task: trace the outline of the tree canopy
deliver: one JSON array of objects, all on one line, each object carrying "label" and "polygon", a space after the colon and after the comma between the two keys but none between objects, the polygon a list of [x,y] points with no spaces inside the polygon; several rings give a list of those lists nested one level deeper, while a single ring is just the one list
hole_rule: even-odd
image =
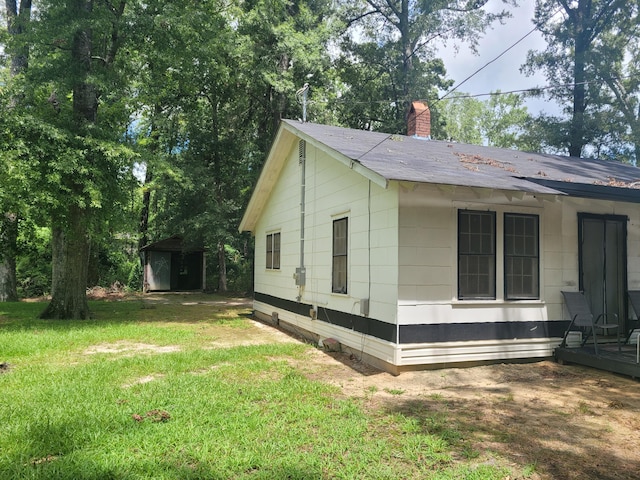
[{"label": "tree canopy", "polygon": [[[546,48],[541,51],[530,51],[524,68],[529,73],[540,70],[545,74],[551,88],[545,90],[544,94],[561,105],[564,111],[564,117],[542,119],[542,123],[548,125],[544,129],[549,135],[549,144],[573,156],[580,156],[586,153],[602,156],[617,156],[621,154],[625,143],[635,149],[636,140],[633,132],[637,130],[637,83],[630,79],[637,68],[637,52],[639,9],[638,1],[604,0],[537,0],[534,21],[546,40]],[[611,151],[606,145],[615,145]],[[585,152],[585,147],[590,147],[589,152]]]},{"label": "tree canopy", "polygon": [[[497,1],[489,11],[487,1],[451,0],[361,0],[355,3],[320,0],[101,0],[5,0],[1,44],[5,57],[0,69],[0,172],[4,177],[0,198],[0,300],[11,299],[8,291],[51,293],[52,301],[43,315],[52,318],[87,318],[90,314],[85,290],[89,283],[119,282],[139,289],[141,266],[137,252],[142,245],[179,233],[189,246],[201,246],[208,250],[215,289],[250,289],[251,238],[237,233],[238,224],[281,119],[303,116],[297,92],[308,83],[308,116],[312,121],[396,133],[404,132],[408,103],[419,98],[431,105],[434,138],[523,149],[553,148],[580,155],[587,147],[601,157],[634,159],[640,140],[638,108],[638,2],[538,0],[534,20],[549,43],[545,51],[529,53],[526,71],[543,70],[554,89],[544,91],[566,108],[564,118],[532,118],[519,95],[495,93],[486,102],[460,95],[438,100],[452,84],[437,49],[448,42],[475,51],[480,37],[490,26],[507,18],[517,1]],[[45,267],[33,268],[31,258],[43,258],[51,280],[43,281]]]}]

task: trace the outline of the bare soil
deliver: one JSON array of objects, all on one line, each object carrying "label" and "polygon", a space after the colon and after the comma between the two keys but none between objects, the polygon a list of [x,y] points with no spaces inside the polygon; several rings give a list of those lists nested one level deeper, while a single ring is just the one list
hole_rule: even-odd
[{"label": "bare soil", "polygon": [[[447,419],[447,428],[455,429],[470,447],[469,455],[480,463],[506,464],[528,472],[525,478],[536,480],[566,479],[587,480],[640,479],[640,382],[631,378],[576,365],[560,365],[551,361],[486,365],[464,368],[453,368],[408,372],[395,376],[378,370],[362,362],[353,354],[329,352],[318,349],[309,349],[305,357],[294,364],[309,378],[327,382],[338,387],[343,396],[357,398],[372,415],[393,412],[415,417],[427,426],[437,416]],[[279,341],[303,341],[273,327],[253,320],[252,327],[224,338],[217,336],[214,348]],[[239,298],[228,301],[239,306],[250,306],[250,300]],[[181,297],[148,297],[150,301],[167,302]]]},{"label": "bare soil", "polygon": [[377,370],[359,361],[353,355],[310,350],[308,361],[300,366],[309,377],[329,382],[339,387],[346,396],[363,398],[365,406],[373,413],[384,410],[417,417],[425,426],[438,414],[442,414],[470,445],[479,462],[497,462],[498,456],[530,472],[527,478],[543,480],[550,479],[640,479],[640,383],[634,379],[575,365],[560,365],[551,361],[516,364],[500,364],[408,372],[395,376]]}]

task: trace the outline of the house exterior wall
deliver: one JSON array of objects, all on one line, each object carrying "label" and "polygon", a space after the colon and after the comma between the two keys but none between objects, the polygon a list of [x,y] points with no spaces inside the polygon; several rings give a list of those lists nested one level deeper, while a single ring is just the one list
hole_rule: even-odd
[{"label": "house exterior wall", "polygon": [[[578,290],[579,281],[578,252],[578,212],[608,215],[625,215],[629,217],[627,240],[627,271],[629,288],[640,287],[640,213],[635,205],[605,201],[564,197],[537,198],[532,195],[462,187],[449,187],[420,184],[404,184],[399,187],[399,283],[398,309],[399,341],[397,365],[443,364],[475,361],[546,357],[551,356],[561,337],[567,316],[563,309],[561,290]],[[496,211],[496,300],[459,300],[457,289],[457,226],[459,209]],[[540,299],[534,300],[505,301],[503,291],[503,213],[536,214],[539,218]]]},{"label": "house exterior wall", "polygon": [[[398,245],[397,188],[384,189],[310,144],[306,144],[305,183],[304,250],[305,286],[297,287],[294,274],[300,266],[301,196],[301,171],[297,141],[291,150],[255,229],[255,310],[267,318],[276,313],[279,321],[314,334],[319,338],[334,337],[344,345],[389,362],[394,362],[397,312]],[[348,217],[348,294],[332,294],[332,236],[333,220]],[[281,233],[281,261],[279,269],[266,269],[266,236],[271,233]],[[362,331],[370,329],[369,322],[373,329],[385,333],[363,339]],[[361,305],[361,300],[369,305],[368,314]]]},{"label": "house exterior wall", "polygon": [[[263,183],[264,203],[252,218],[251,229],[255,235],[255,313],[321,340],[332,336],[350,350],[390,370],[429,365],[437,366],[470,362],[549,357],[559,343],[568,322],[560,291],[579,289],[578,214],[627,216],[627,289],[640,289],[640,211],[636,204],[553,195],[409,182],[385,182],[374,172],[319,143],[307,143],[304,165],[304,201],[302,205],[302,166],[299,160],[297,134],[284,132],[270,156],[269,182]],[[462,210],[489,211],[496,213],[496,298],[491,300],[459,300],[458,295],[458,212]],[[504,213],[535,215],[539,218],[539,299],[507,300],[504,295]],[[332,293],[332,221],[348,218],[348,293]],[[280,262],[278,268],[267,268],[266,240],[271,233],[280,235]],[[301,211],[304,206],[304,262],[301,266]],[[303,285],[297,285],[296,272],[302,266],[306,269]]]}]

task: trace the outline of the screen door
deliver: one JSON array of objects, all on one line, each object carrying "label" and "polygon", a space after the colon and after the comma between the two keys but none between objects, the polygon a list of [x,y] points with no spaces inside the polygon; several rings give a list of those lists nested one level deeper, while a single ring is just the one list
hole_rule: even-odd
[{"label": "screen door", "polygon": [[[580,288],[585,294],[590,303],[593,314],[597,317],[600,313],[617,314],[622,329],[626,318],[626,231],[627,217],[623,216],[583,214],[579,214],[580,268]],[[610,316],[608,323],[615,321]]]}]

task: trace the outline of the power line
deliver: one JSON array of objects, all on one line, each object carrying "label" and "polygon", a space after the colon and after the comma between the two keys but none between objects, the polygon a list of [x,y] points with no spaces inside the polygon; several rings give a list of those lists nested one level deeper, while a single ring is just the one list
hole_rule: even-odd
[{"label": "power line", "polygon": [[[552,85],[536,86],[505,91],[500,90],[476,94],[468,93],[459,94],[456,98],[474,98],[486,96],[498,96],[516,93],[535,93],[541,91],[553,90],[567,88],[572,88],[581,85],[600,84],[604,79],[600,78],[595,80],[581,82]],[[337,100],[313,100],[308,102],[308,104],[326,104],[332,102],[341,103],[351,105],[384,104],[394,104],[399,101],[395,99],[357,101],[355,100],[335,99]],[[632,78],[632,75],[617,77],[610,77],[611,80],[622,80]],[[444,96],[431,103],[431,105],[447,99]]]},{"label": "power line", "polygon": [[[462,85],[472,78],[491,64],[503,56],[511,50],[539,28],[541,24],[536,24],[532,29],[502,52],[498,56],[487,62],[481,67],[466,78],[461,82],[435,101],[434,103],[438,103],[456,90]],[[364,156],[376,148],[385,141],[393,136],[390,134],[367,151],[361,155],[355,160],[359,160]],[[552,18],[563,9],[560,6],[548,19]],[[417,115],[416,119],[421,115],[425,114],[429,110],[425,110]],[[541,89],[533,89],[534,92]],[[515,93],[514,91],[509,93]]]},{"label": "power line", "polygon": [[[475,98],[485,96],[497,96],[518,93],[531,93],[533,94],[542,91],[569,88],[573,88],[579,85],[599,84],[603,82],[603,77],[595,80],[582,82],[552,85],[531,87],[523,89],[518,89],[506,91],[498,91],[486,93],[472,94],[462,94],[457,96],[456,98]],[[631,78],[632,74],[628,76],[616,77],[610,77],[609,80],[621,80]],[[445,98],[443,97],[433,103],[437,103]]]},{"label": "power line", "polygon": [[[435,103],[436,103],[444,99],[455,91],[461,86],[480,72],[503,56],[523,41],[533,33],[542,25],[536,24],[532,29],[511,45],[506,49],[502,51],[499,55],[495,57],[486,63],[447,92],[441,97],[437,99]],[[560,6],[549,18],[549,20],[559,13],[562,9]]]},{"label": "power line", "polygon": [[472,78],[491,64],[496,61],[503,56],[508,52],[515,47],[530,35],[537,30],[538,27],[536,26],[525,35],[497,56],[482,66],[467,77],[461,82],[456,85],[442,96],[436,100],[436,103],[444,99],[457,90],[461,86]]}]

